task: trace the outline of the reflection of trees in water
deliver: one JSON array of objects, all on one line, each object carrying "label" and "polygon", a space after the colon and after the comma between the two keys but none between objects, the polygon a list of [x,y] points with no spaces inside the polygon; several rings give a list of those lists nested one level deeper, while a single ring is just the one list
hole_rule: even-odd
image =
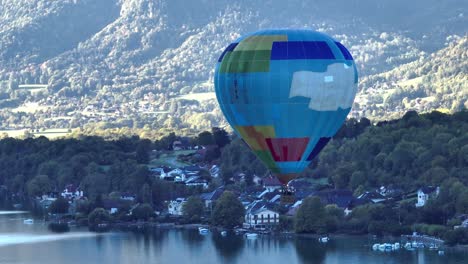
[{"label": "reflection of trees in water", "polygon": [[199,230],[174,230],[174,233],[178,236],[179,236],[184,240],[191,250],[197,249],[201,246],[203,241],[206,237],[210,235],[211,234],[204,235],[200,235],[198,231]]},{"label": "reflection of trees in water", "polygon": [[244,248],[245,244],[244,238],[242,236],[234,235],[229,235],[225,237],[218,234],[212,234],[212,240],[214,245],[218,253],[225,261],[222,262],[232,262],[234,263],[236,259],[240,254]]},{"label": "reflection of trees in water", "polygon": [[324,244],[319,243],[315,238],[304,238],[298,237],[294,239],[296,251],[299,258],[303,263],[324,263],[327,249],[328,251],[328,246],[333,246],[331,242]]},{"label": "reflection of trees in water", "polygon": [[163,241],[167,241],[168,235],[168,230],[149,228],[145,228],[143,229],[131,232],[131,235],[129,235],[129,240],[134,240],[132,241],[138,248],[143,247],[146,255],[147,255],[154,251],[155,249],[162,250]]},{"label": "reflection of trees in water", "polygon": [[246,239],[246,245],[251,249],[255,251],[276,251],[284,249],[290,241],[288,238],[277,237],[269,236],[263,236],[265,237],[260,237],[257,239]]}]

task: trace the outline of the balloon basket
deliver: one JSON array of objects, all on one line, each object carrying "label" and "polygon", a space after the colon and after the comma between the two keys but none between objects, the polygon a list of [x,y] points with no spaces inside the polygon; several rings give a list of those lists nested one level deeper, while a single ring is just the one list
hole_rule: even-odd
[{"label": "balloon basket", "polygon": [[292,191],[288,188],[283,188],[280,200],[281,202],[281,204],[291,204],[295,203],[295,196],[293,191]]}]

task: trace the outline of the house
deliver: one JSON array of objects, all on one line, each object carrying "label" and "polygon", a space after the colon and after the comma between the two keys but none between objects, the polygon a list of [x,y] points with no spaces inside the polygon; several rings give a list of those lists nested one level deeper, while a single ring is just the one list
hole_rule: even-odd
[{"label": "house", "polygon": [[363,205],[368,203],[372,203],[371,199],[367,198],[353,198],[348,205],[344,210],[345,215],[347,216],[348,215],[352,212],[355,207]]},{"label": "house", "polygon": [[414,205],[417,207],[421,207],[425,206],[426,202],[430,199],[438,196],[439,192],[439,187],[427,186],[428,187],[423,187],[418,190],[417,193],[417,203]]},{"label": "house", "polygon": [[132,193],[122,193],[120,197],[121,200],[129,201],[133,201],[132,202],[136,200],[136,195]]},{"label": "house", "polygon": [[208,188],[208,184],[207,180],[206,180],[199,176],[193,176],[191,177],[185,181],[185,185],[194,187],[195,186],[200,186],[204,188],[202,189],[206,189]]},{"label": "house", "polygon": [[263,187],[270,191],[275,191],[273,190],[281,189],[283,185],[281,183],[277,178],[273,176],[270,176],[263,179]]},{"label": "house", "polygon": [[153,176],[159,177],[160,179],[164,179],[169,171],[170,170],[166,167],[160,167],[154,168],[154,167],[149,169]]},{"label": "house", "polygon": [[187,177],[194,176],[199,176],[203,168],[202,168],[198,166],[193,165],[191,166],[187,166],[183,168],[184,173]]},{"label": "house", "polygon": [[182,142],[178,140],[174,141],[172,145],[172,149],[175,151],[180,150],[184,149],[183,148]]},{"label": "house", "polygon": [[357,197],[359,199],[365,199],[369,200],[373,203],[379,203],[383,202],[387,200],[383,195],[376,191],[371,191],[373,192],[365,192]]},{"label": "house", "polygon": [[256,201],[249,205],[246,209],[245,219],[244,224],[244,228],[265,229],[279,224],[279,212],[273,208],[272,204],[264,201]]},{"label": "house", "polygon": [[224,192],[224,186],[220,186],[222,187],[219,187],[213,191],[209,193],[202,193],[200,196],[200,198],[204,201],[205,205],[205,209],[208,211],[212,211],[214,204],[221,196]]},{"label": "house", "polygon": [[264,189],[266,190],[264,191],[257,196],[258,199],[262,199],[271,203],[273,203],[280,200],[281,196],[281,192],[279,190],[269,191],[268,189]]},{"label": "house", "polygon": [[311,189],[312,185],[310,182],[304,179],[294,179],[288,183],[288,188],[295,192],[300,191],[307,190]]},{"label": "house", "polygon": [[380,194],[385,197],[394,198],[401,197],[403,194],[403,190],[399,188],[385,187],[387,186],[381,186],[378,191],[379,193]]},{"label": "house", "polygon": [[109,214],[116,214],[118,211],[118,207],[119,209],[120,205],[119,201],[111,199],[106,199],[104,200],[103,201],[103,205],[104,209],[108,211]]},{"label": "house", "polygon": [[79,199],[83,197],[83,191],[79,188],[81,187],[76,187],[76,186],[72,184],[68,184],[62,192],[61,195],[64,198],[70,200]]},{"label": "house", "polygon": [[179,216],[183,215],[183,211],[182,210],[183,206],[186,202],[186,199],[184,198],[176,198],[176,199],[169,202],[168,207],[168,212],[170,215],[174,215]]}]

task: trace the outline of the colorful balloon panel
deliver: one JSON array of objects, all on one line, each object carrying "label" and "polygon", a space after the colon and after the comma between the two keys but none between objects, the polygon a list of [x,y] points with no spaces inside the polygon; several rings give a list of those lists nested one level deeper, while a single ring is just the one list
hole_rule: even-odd
[{"label": "colorful balloon panel", "polygon": [[357,71],[352,56],[344,46],[327,35],[309,30],[264,30],[242,37],[229,45],[220,56],[215,71],[215,92],[222,111],[235,132],[244,139],[253,151],[282,182],[286,183],[302,171],[319,153],[338,130],[349,113],[357,91]]}]

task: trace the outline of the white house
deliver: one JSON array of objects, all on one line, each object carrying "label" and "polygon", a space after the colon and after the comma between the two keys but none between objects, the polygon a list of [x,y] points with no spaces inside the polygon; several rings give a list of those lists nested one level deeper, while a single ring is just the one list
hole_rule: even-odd
[{"label": "white house", "polygon": [[245,221],[243,226],[246,228],[263,229],[275,225],[279,224],[279,212],[271,208],[270,204],[262,201],[257,201],[248,206],[245,216]]},{"label": "white house", "polygon": [[417,203],[414,205],[417,207],[421,207],[425,206],[426,202],[430,199],[434,197],[437,197],[439,193],[439,187],[427,186],[429,187],[424,187],[419,189],[417,193]]},{"label": "white house", "polygon": [[66,199],[72,200],[75,199],[79,199],[83,197],[83,191],[80,190],[80,187],[76,187],[72,184],[68,184],[70,185],[67,185],[61,194],[62,197]]},{"label": "white house", "polygon": [[175,200],[173,200],[169,202],[168,207],[168,213],[171,215],[176,215],[181,216],[183,213],[182,209],[184,204],[186,203],[186,199],[184,198],[178,198]]}]

